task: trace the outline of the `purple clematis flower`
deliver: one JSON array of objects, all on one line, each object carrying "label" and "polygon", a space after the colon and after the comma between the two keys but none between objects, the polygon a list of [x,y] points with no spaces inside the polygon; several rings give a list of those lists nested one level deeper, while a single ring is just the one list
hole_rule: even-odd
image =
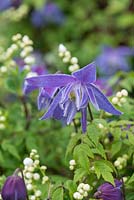
[{"label": "purple clematis flower", "polygon": [[2,199],[5,200],[26,200],[27,198],[27,193],[25,184],[23,179],[19,176],[15,174],[13,175],[8,177],[6,180],[2,189],[1,196],[2,194]]},{"label": "purple clematis flower", "polygon": [[129,62],[128,64],[127,57],[134,55],[134,49],[132,49],[128,47],[123,46],[123,47],[114,48],[110,47],[103,47],[102,52],[96,59],[96,63],[99,68],[100,73],[105,76],[105,75],[108,76],[112,75],[116,72],[121,70],[125,71],[129,71],[130,69]]},{"label": "purple clematis flower", "polygon": [[43,27],[49,24],[55,24],[59,25],[63,24],[64,20],[64,16],[62,12],[58,6],[54,3],[48,2],[50,3],[46,3],[41,9],[35,10],[32,12],[31,19],[33,25],[38,28],[39,27]]},{"label": "purple clematis flower", "polygon": [[0,11],[3,11],[10,8],[10,7],[14,7],[15,8],[19,7],[22,1],[23,0],[1,0],[0,3]]},{"label": "purple clematis flower", "polygon": [[113,186],[113,185],[109,183],[105,183],[100,186],[97,191],[94,195],[94,196],[96,199],[109,200],[123,200],[123,195],[121,190],[122,184],[122,182],[118,180],[115,180],[115,186]]},{"label": "purple clematis flower", "polygon": [[[87,118],[87,107],[89,102],[93,104],[94,107],[98,110],[102,109],[106,111],[115,115],[120,115],[121,113],[120,111],[116,110],[103,93],[93,84],[96,80],[96,69],[94,63],[92,63],[75,72],[70,75],[62,74],[44,75],[35,77],[27,78],[26,81],[29,86],[35,88],[45,88],[43,87],[59,88],[59,91],[57,93],[54,97],[47,111],[41,119],[45,119],[53,117],[58,106],[63,112],[63,116],[62,117],[66,120],[66,124],[70,124],[72,121],[76,113],[80,111],[82,116],[81,118],[82,130],[84,132],[86,132]],[[61,111],[60,114],[61,116]]]}]

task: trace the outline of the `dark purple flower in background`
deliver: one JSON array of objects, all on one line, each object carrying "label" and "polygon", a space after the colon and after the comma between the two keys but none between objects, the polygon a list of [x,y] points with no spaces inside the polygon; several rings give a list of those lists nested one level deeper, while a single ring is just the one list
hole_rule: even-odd
[{"label": "dark purple flower in background", "polygon": [[134,55],[134,49],[132,49],[128,47],[123,46],[123,47],[114,48],[110,47],[103,47],[101,54],[96,58],[96,63],[98,67],[100,73],[105,76],[109,76],[114,74],[116,72],[121,70],[124,71],[129,71],[130,69],[130,67],[127,58],[130,56]]},{"label": "dark purple flower in background", "polygon": [[22,0],[0,0],[0,11],[3,11],[12,7],[16,8],[19,7],[22,2]]},{"label": "dark purple flower in background", "polygon": [[32,12],[31,19],[32,24],[36,27],[43,27],[49,24],[54,24],[59,25],[63,24],[64,20],[64,15],[63,13],[58,6],[54,3],[48,2],[50,3],[46,3],[41,9],[35,10]]},{"label": "dark purple flower in background", "polygon": [[[94,63],[92,63],[75,72],[71,75],[61,74],[55,74],[45,75],[28,78],[26,80],[28,86],[34,89],[41,88],[49,87],[54,88],[59,88],[59,92],[55,95],[47,111],[41,119],[45,119],[53,117],[56,109],[58,106],[63,112],[63,118],[66,119],[66,124],[70,124],[74,118],[75,114],[80,111],[82,116],[81,119],[82,128],[83,132],[86,132],[87,118],[87,107],[89,102],[91,102],[96,109],[99,110],[101,109],[106,111],[115,115],[120,115],[121,113],[120,111],[116,110],[103,93],[93,84],[96,80],[96,69]],[[61,111],[60,114],[61,116]]]},{"label": "dark purple flower in background", "polygon": [[98,78],[94,84],[101,90],[102,90],[105,95],[107,96],[111,96],[113,92],[111,87],[108,85],[107,80],[100,78]]},{"label": "dark purple flower in background", "polygon": [[27,198],[27,193],[25,184],[23,179],[19,176],[15,174],[13,175],[8,177],[5,182],[2,189],[1,193],[2,197],[3,200],[26,200]]},{"label": "dark purple flower in background", "polygon": [[123,200],[122,189],[121,191],[122,183],[122,182],[118,180],[115,180],[115,186],[114,186],[111,184],[107,182],[103,184],[99,187],[97,191],[94,195],[94,196],[96,199],[109,200]]}]

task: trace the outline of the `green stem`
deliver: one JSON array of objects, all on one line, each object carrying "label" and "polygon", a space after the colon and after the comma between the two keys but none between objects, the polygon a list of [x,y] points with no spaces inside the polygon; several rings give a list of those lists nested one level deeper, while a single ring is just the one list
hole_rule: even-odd
[{"label": "green stem", "polygon": [[91,123],[93,121],[93,117],[91,109],[89,103],[88,105],[88,109],[90,117]]}]

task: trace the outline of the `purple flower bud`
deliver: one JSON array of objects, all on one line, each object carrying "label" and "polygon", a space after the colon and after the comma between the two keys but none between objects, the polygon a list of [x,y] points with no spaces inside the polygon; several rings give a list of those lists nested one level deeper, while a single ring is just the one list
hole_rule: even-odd
[{"label": "purple flower bud", "polygon": [[25,184],[23,178],[19,177],[21,176],[15,175],[14,175],[7,177],[7,178],[2,189],[1,196],[2,194],[2,199],[5,200],[26,200],[27,198],[27,193]]},{"label": "purple flower bud", "polygon": [[99,187],[97,191],[94,195],[94,196],[96,199],[111,200],[123,200],[123,195],[121,190],[122,182],[118,180],[115,180],[115,186],[111,185],[113,184],[108,183],[108,182],[103,184]]}]

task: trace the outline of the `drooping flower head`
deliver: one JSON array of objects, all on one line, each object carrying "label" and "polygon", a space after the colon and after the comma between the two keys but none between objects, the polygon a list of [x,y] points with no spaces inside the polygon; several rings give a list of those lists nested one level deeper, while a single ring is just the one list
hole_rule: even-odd
[{"label": "drooping flower head", "polygon": [[121,191],[122,182],[118,180],[115,180],[115,186],[111,185],[113,184],[108,183],[108,182],[103,184],[99,187],[97,191],[94,195],[94,196],[96,199],[109,200],[123,200],[122,189]]},{"label": "drooping flower head", "polygon": [[105,76],[109,76],[114,74],[116,72],[121,70],[126,71],[130,70],[130,67],[127,59],[128,57],[129,56],[134,55],[134,49],[132,49],[128,47],[123,46],[123,47],[114,48],[110,47],[103,47],[101,54],[96,58],[96,63],[99,68],[100,73]]},{"label": "drooping flower head", "polygon": [[26,200],[27,198],[27,193],[25,184],[23,178],[22,178],[16,174],[12,174],[14,175],[8,177],[5,182],[2,189],[1,196],[2,194],[2,199],[5,200]]},{"label": "drooping flower head", "polygon": [[[61,109],[63,113],[62,117],[66,120],[66,124],[70,124],[74,118],[76,112],[81,112],[82,118],[81,116],[81,120],[82,128],[83,132],[86,132],[87,117],[87,109],[88,103],[92,103],[94,107],[98,110],[102,109],[103,110],[107,112],[111,113],[115,115],[120,115],[121,113],[120,111],[116,110],[106,97],[94,84],[96,80],[96,70],[95,65],[96,64],[92,63],[75,72],[71,75],[61,74],[56,74],[44,75],[28,78],[26,79],[27,85],[32,88],[44,88],[49,86],[51,88],[56,88],[56,86],[59,90],[54,97],[47,111],[43,116],[41,119],[46,119],[50,118],[54,116],[58,106],[60,109],[59,115],[61,116]],[[58,111],[56,114],[58,115]]]},{"label": "drooping flower head", "polygon": [[63,23],[64,21],[64,16],[62,12],[58,6],[54,3],[48,2],[50,3],[46,3],[41,9],[35,10],[32,12],[31,18],[32,24],[36,27],[43,27],[49,24],[54,24],[59,25]]}]

